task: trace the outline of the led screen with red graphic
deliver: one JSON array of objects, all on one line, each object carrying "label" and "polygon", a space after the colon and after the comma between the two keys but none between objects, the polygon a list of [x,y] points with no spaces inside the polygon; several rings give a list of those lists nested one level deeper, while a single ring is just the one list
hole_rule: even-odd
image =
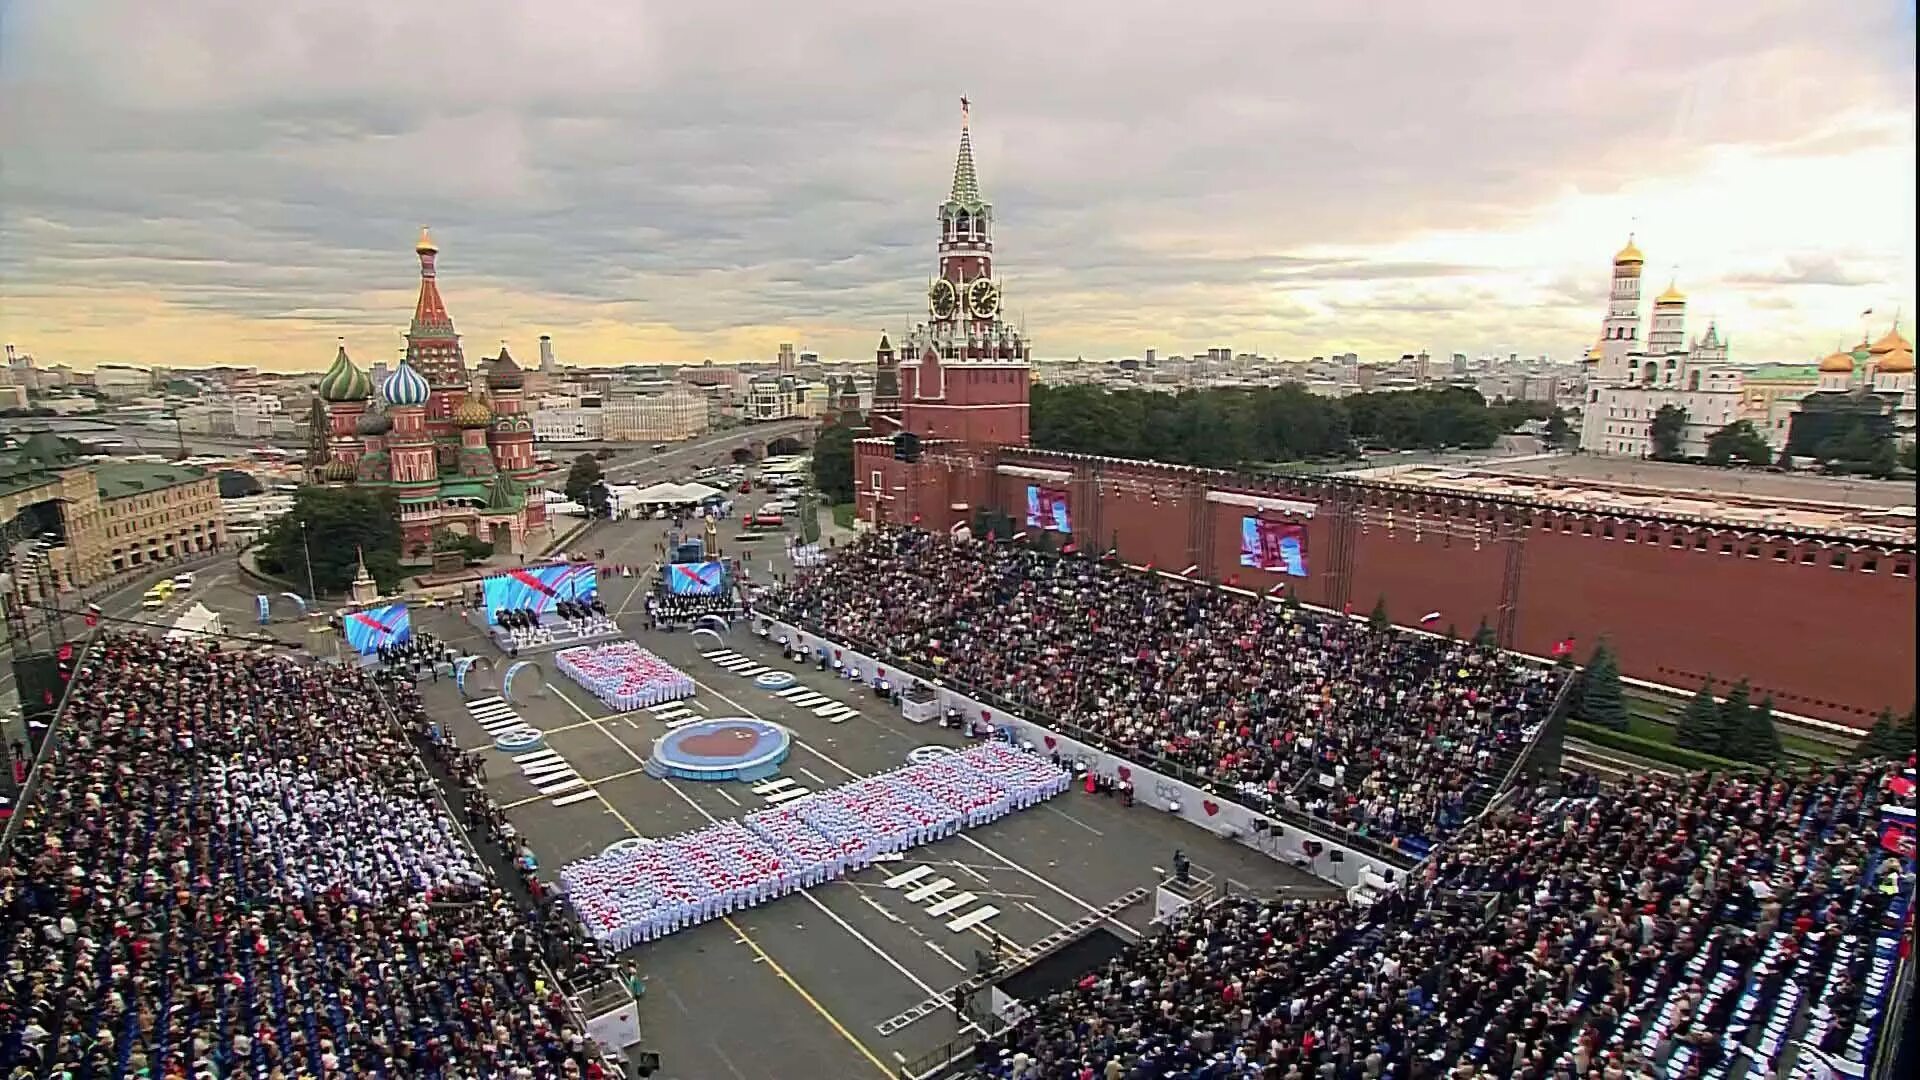
[{"label": "led screen with red graphic", "polygon": [[724,594],[727,578],[725,564],[719,561],[700,561],[694,562],[669,564],[666,568],[666,581],[669,592],[675,595],[690,596],[711,596]]},{"label": "led screen with red graphic", "polygon": [[411,621],[407,606],[402,603],[374,607],[350,613],[344,617],[343,622],[348,643],[360,655],[374,654],[382,647],[404,643],[411,639]]},{"label": "led screen with red graphic", "polygon": [[513,569],[483,581],[483,598],[489,626],[497,622],[496,615],[500,610],[530,610],[536,613],[548,612],[561,600],[583,600],[593,597],[597,591],[596,567],[590,563],[558,563]]},{"label": "led screen with red graphic", "polygon": [[1028,526],[1061,533],[1072,533],[1069,511],[1069,494],[1066,489],[1029,485],[1027,489],[1027,509],[1026,522]]},{"label": "led screen with red graphic", "polygon": [[1308,576],[1306,556],[1306,527],[1294,522],[1264,520],[1247,515],[1242,521],[1242,538],[1239,562],[1243,566],[1304,578]]}]

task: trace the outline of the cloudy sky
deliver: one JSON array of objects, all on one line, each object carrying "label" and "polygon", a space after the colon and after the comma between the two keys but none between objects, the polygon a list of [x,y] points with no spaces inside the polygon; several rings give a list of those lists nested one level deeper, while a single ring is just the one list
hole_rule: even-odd
[{"label": "cloudy sky", "polygon": [[418,278],[411,242],[424,221],[441,245],[441,288],[472,354],[552,333],[563,360],[580,363],[766,358],[785,340],[833,357],[869,357],[878,334],[917,314],[933,264],[933,212],[949,184],[961,93],[972,97],[980,179],[997,212],[998,269],[1042,356],[1172,354],[1217,344],[1291,358],[1347,349],[1378,358],[1413,349],[1581,354],[1598,333],[1611,254],[1636,230],[1653,292],[1677,274],[1698,329],[1715,316],[1745,361],[1799,360],[1861,333],[1861,310],[1915,309],[1914,3],[1477,0],[1453,4],[973,0],[964,6],[813,0],[801,4],[576,0],[128,0],[0,0],[0,336],[48,362],[250,363],[283,370],[324,366],[339,335],[363,361],[396,356]]}]

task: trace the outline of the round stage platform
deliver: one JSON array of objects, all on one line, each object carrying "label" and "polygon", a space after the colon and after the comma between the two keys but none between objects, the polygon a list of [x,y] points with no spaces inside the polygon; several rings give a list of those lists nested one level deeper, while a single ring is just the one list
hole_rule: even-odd
[{"label": "round stage platform", "polygon": [[797,679],[790,672],[776,670],[763,673],[754,679],[755,685],[760,688],[771,691],[778,691],[788,689],[797,684]]},{"label": "round stage platform", "polygon": [[790,753],[791,734],[782,726],[750,717],[727,717],[704,720],[672,731],[656,741],[644,770],[655,778],[716,781],[723,780],[760,780],[774,775]]}]

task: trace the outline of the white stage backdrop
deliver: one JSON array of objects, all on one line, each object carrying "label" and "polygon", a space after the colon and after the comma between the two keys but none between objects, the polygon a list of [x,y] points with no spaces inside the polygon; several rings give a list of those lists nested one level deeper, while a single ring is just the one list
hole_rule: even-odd
[{"label": "white stage backdrop", "polygon": [[[1377,890],[1383,880],[1398,888],[1406,872],[1318,833],[1305,831],[1291,823],[1269,818],[1243,805],[1204,792],[1195,787],[1049,729],[1028,719],[985,705],[940,683],[933,684],[940,698],[940,715],[950,708],[999,726],[1012,727],[1021,739],[1048,753],[1057,752],[1065,759],[1083,762],[1103,775],[1116,775],[1134,784],[1136,804],[1175,813],[1195,825],[1346,888],[1361,883],[1363,872],[1370,872],[1368,884]],[[810,653],[825,647],[833,658],[858,669],[864,679],[887,678],[901,686],[913,678],[891,667],[891,661],[876,658],[776,620],[768,620],[770,637],[799,644]],[[1252,828],[1255,820],[1271,821],[1271,832],[1261,833]]]}]

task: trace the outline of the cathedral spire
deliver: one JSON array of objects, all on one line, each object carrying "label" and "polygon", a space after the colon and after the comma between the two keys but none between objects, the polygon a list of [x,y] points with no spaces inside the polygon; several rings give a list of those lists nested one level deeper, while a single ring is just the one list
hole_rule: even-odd
[{"label": "cathedral spire", "polygon": [[451,321],[437,288],[436,273],[437,246],[433,242],[424,224],[415,248],[420,261],[420,285],[414,318],[414,332],[418,333],[422,328],[451,329]]},{"label": "cathedral spire", "polygon": [[955,167],[953,183],[949,201],[964,206],[976,206],[982,204],[975,168],[970,138],[970,100],[963,96],[961,100],[962,129]]}]

